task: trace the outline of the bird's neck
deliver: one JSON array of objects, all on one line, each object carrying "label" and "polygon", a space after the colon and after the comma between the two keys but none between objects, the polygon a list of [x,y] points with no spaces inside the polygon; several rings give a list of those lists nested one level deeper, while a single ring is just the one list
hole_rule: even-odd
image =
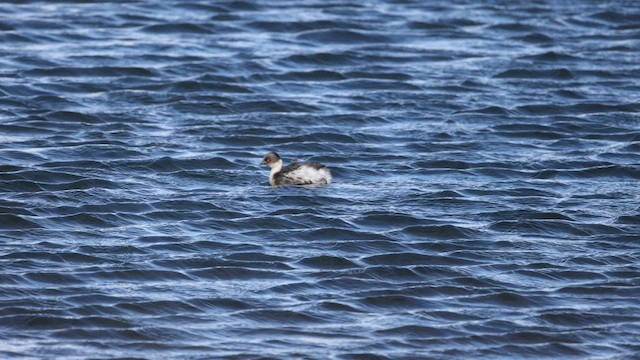
[{"label": "bird's neck", "polygon": [[275,175],[282,170],[283,164],[282,160],[279,160],[274,163],[270,165],[271,169],[270,173],[269,180],[270,185],[274,186],[275,184]]}]

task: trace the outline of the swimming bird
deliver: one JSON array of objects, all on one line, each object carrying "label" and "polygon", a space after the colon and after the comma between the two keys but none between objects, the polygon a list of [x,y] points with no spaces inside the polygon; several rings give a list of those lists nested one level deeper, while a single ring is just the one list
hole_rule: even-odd
[{"label": "swimming bird", "polygon": [[268,165],[271,169],[269,177],[269,183],[271,186],[290,185],[326,185],[332,182],[332,178],[331,171],[323,164],[316,162],[304,162],[302,163],[294,162],[283,168],[283,162],[279,155],[275,152],[268,152],[263,158],[262,164]]}]

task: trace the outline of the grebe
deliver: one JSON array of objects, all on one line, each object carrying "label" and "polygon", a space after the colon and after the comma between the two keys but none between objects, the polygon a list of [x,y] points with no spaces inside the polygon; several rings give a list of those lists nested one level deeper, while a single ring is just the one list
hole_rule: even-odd
[{"label": "grebe", "polygon": [[271,168],[269,179],[270,186],[291,185],[326,185],[332,182],[332,178],[331,171],[323,164],[316,162],[306,162],[302,163],[294,162],[283,168],[283,162],[280,157],[276,152],[270,152],[265,155],[261,164],[265,164]]}]

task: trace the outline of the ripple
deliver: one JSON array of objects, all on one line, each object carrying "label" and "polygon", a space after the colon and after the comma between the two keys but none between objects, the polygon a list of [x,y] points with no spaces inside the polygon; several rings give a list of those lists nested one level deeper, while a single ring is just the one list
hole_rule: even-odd
[{"label": "ripple", "polygon": [[0,229],[6,230],[9,229],[31,229],[41,227],[37,222],[31,221],[27,219],[22,215],[4,214],[0,214]]},{"label": "ripple", "polygon": [[331,256],[317,256],[313,257],[305,258],[299,261],[298,264],[309,267],[317,268],[322,269],[342,269],[358,267],[356,264],[349,260],[341,257]]},{"label": "ripple", "polygon": [[356,63],[358,59],[358,55],[355,53],[330,53],[318,52],[320,53],[298,54],[288,56],[283,59],[283,63],[290,63],[293,65],[303,64],[316,65],[334,65],[332,66],[345,65],[351,63]]},{"label": "ripple", "polygon": [[323,29],[363,29],[361,25],[353,22],[346,22],[330,20],[312,20],[308,21],[253,21],[248,23],[247,25],[265,31],[298,33]]},{"label": "ripple", "polygon": [[568,61],[575,61],[580,60],[578,57],[562,53],[554,52],[555,51],[550,51],[539,54],[521,57],[525,59],[537,61],[555,62]]},{"label": "ripple", "polygon": [[169,24],[159,24],[146,26],[142,28],[142,31],[153,33],[170,34],[176,33],[197,34],[209,34],[211,31],[204,26],[199,24],[187,23],[173,23]]},{"label": "ripple", "polygon": [[470,299],[467,299],[464,301],[468,301],[480,303],[487,305],[494,304],[499,304],[500,306],[520,308],[536,307],[539,306],[540,300],[534,297],[530,296],[524,296],[520,294],[512,292],[499,292],[495,294],[485,295],[474,297]]},{"label": "ripple", "polygon": [[226,159],[218,157],[207,159],[178,159],[167,157],[161,157],[163,158],[154,159],[149,162],[144,164],[144,167],[156,172],[175,172],[183,170],[208,169],[231,169],[238,166]]},{"label": "ripple", "polygon": [[246,311],[241,314],[242,317],[259,323],[268,322],[276,320],[284,324],[313,324],[326,322],[320,317],[302,312],[289,310],[249,310],[251,311]]},{"label": "ripple", "polygon": [[558,68],[560,69],[546,70],[540,70],[518,69],[510,69],[495,75],[494,78],[517,78],[546,79],[565,80],[569,80],[574,78],[574,74],[569,70],[565,68]]},{"label": "ripple", "polygon": [[392,254],[385,254],[372,256],[362,259],[363,262],[373,265],[392,265],[397,266],[420,265],[447,265],[456,266],[477,264],[475,262],[449,256],[438,256],[414,253],[396,253]]},{"label": "ripple", "polygon": [[403,338],[409,337],[410,338],[419,338],[423,339],[427,338],[448,337],[453,337],[462,333],[451,330],[445,329],[440,329],[435,327],[431,327],[418,325],[407,325],[390,329],[380,330],[376,332],[379,334],[385,336],[397,336]]},{"label": "ripple", "polygon": [[527,32],[536,30],[536,27],[524,23],[518,22],[510,22],[508,23],[501,23],[489,26],[489,29],[494,30],[512,32]]},{"label": "ripple", "polygon": [[289,276],[281,272],[249,269],[243,266],[226,266],[222,267],[218,267],[194,271],[190,271],[189,274],[194,277],[215,280],[242,280],[249,281],[255,279],[275,279],[286,278]]},{"label": "ripple", "polygon": [[378,296],[370,296],[359,300],[359,303],[367,307],[387,309],[417,309],[424,308],[427,302],[423,300],[414,297],[402,295],[382,295]]},{"label": "ripple", "polygon": [[[291,80],[314,81],[335,81],[344,80],[346,77],[339,72],[323,70],[313,70],[311,71],[296,71],[275,75],[271,75],[270,78],[280,80]],[[253,78],[257,77],[254,74]]]},{"label": "ripple", "polygon": [[24,71],[24,75],[36,77],[118,77],[129,76],[148,77],[156,75],[156,73],[150,69],[139,67],[115,67],[107,66],[97,67],[93,66],[91,67],[63,67],[41,68],[32,69]]},{"label": "ripple", "polygon": [[549,43],[553,42],[553,38],[545,34],[541,33],[533,32],[535,33],[530,33],[521,38],[523,39],[522,40],[526,42],[533,43]]},{"label": "ripple", "polygon": [[217,93],[252,93],[252,89],[234,84],[230,84],[222,82],[200,81],[188,80],[186,81],[181,81],[158,85],[147,85],[140,87],[140,89],[158,91],[166,91],[174,93],[212,92]]},{"label": "ripple", "polygon": [[314,30],[302,33],[296,38],[306,41],[337,43],[380,43],[390,41],[387,37],[383,35],[370,32],[363,32],[351,30],[345,30],[330,29],[326,30]]},{"label": "ripple", "polygon": [[[88,358],[99,352],[104,358],[300,358],[373,359],[491,357],[625,358],[637,355],[638,269],[640,125],[638,100],[638,5],[567,3],[453,4],[443,1],[350,2],[345,0],[261,3],[253,0],[210,2],[188,0],[168,2],[84,2],[74,5],[19,2],[0,3],[2,54],[0,61],[0,269],[0,328],[3,346],[0,358]],[[336,181],[327,187],[267,186],[268,168],[258,165],[266,151],[278,151],[285,161],[320,161],[332,169]]]},{"label": "ripple", "polygon": [[578,104],[565,106],[560,106],[547,104],[539,105],[525,105],[518,107],[518,110],[526,114],[533,114],[537,115],[546,114],[552,115],[571,114],[590,114],[616,112],[629,112],[633,113],[638,111],[639,105],[635,104],[612,105],[600,103],[582,103]]},{"label": "ripple", "polygon": [[437,226],[410,226],[403,229],[402,233],[413,236],[428,236],[432,238],[446,239],[463,238],[469,238],[477,235],[480,233],[476,230],[450,225],[441,225]]}]

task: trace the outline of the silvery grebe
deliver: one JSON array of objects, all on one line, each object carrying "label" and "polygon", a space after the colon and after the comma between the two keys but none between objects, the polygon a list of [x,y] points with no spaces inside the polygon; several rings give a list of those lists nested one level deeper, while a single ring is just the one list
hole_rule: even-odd
[{"label": "silvery grebe", "polygon": [[332,178],[331,171],[323,164],[316,162],[306,162],[302,163],[294,162],[283,168],[283,162],[280,157],[276,152],[270,152],[265,155],[261,164],[265,164],[271,168],[269,179],[270,186],[291,185],[326,185],[332,182]]}]

